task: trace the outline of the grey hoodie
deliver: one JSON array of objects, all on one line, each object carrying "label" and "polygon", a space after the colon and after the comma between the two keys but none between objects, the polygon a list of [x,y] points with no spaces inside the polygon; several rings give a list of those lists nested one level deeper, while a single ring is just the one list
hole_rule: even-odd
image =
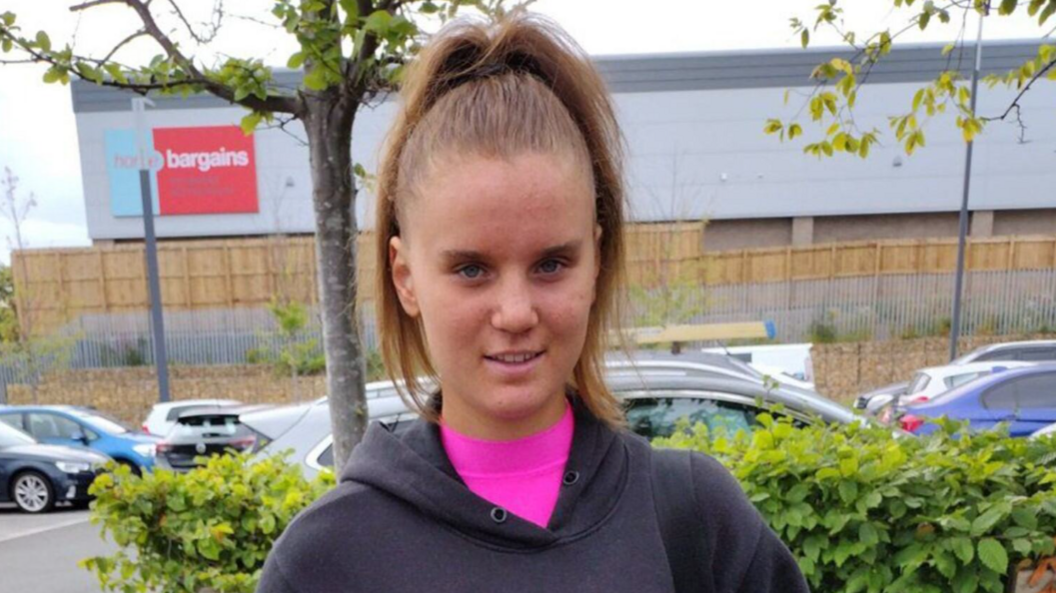
[{"label": "grey hoodie", "polygon": [[[420,420],[399,438],[378,424],[372,425],[342,472],[338,486],[299,515],[278,540],[265,565],[257,593],[458,592],[539,592],[672,593],[674,588],[654,506],[650,472],[653,450],[643,438],[604,427],[577,403],[574,439],[558,501],[547,529],[513,515],[472,493],[463,483],[446,456],[436,426]],[[730,474],[711,458],[697,453],[693,459],[693,488],[700,507],[699,520],[706,556],[700,559],[711,579],[699,584],[699,593],[726,592],[809,591],[792,556],[763,521]]]}]

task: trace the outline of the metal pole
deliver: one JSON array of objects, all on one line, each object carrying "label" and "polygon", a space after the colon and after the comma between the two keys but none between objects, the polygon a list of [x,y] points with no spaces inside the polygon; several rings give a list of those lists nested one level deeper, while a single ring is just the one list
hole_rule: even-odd
[{"label": "metal pole", "polygon": [[144,121],[145,106],[154,104],[146,97],[135,97],[132,101],[139,156],[139,171],[144,229],[146,262],[150,300],[151,324],[154,359],[158,381],[159,401],[163,403],[170,401],[170,395],[161,298],[159,272],[154,224],[150,172],[150,162],[153,157],[153,151],[146,137],[147,132]]},{"label": "metal pole", "polygon": [[[959,235],[950,341],[950,362],[957,358],[960,329],[966,244],[966,238],[968,230],[968,206],[970,190],[970,183],[974,141],[968,140],[966,148],[966,154],[962,201],[959,218]],[[988,8],[984,8],[979,17],[975,62],[971,84],[970,109],[974,117],[976,111],[978,83],[979,74],[981,69],[983,24]]]}]

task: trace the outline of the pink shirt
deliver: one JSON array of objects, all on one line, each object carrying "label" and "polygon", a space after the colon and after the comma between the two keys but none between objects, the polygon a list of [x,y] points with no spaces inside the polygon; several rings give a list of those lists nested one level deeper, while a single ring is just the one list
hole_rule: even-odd
[{"label": "pink shirt", "polygon": [[456,432],[444,424],[440,425],[441,441],[453,466],[471,491],[486,500],[504,508],[509,512],[544,528],[548,523],[557,501],[562,482],[563,472],[571,448],[574,424],[571,406],[566,406],[565,414],[557,424],[537,434],[511,441],[490,441],[472,438]]}]

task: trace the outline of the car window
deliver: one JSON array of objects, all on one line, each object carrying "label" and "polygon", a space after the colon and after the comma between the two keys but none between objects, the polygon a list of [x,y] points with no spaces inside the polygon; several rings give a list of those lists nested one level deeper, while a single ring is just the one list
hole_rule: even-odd
[{"label": "car window", "polygon": [[703,423],[712,431],[722,428],[731,434],[740,429],[750,430],[755,423],[755,415],[760,411],[751,406],[702,398],[678,397],[651,397],[627,399],[626,419],[632,431],[647,438],[667,437],[673,434],[680,419],[685,418],[692,424]]},{"label": "car window", "polygon": [[1017,348],[1006,348],[984,353],[975,359],[976,362],[997,361],[1010,361],[1023,360],[1019,357],[1021,354],[1023,349]]},{"label": "car window", "polygon": [[252,432],[249,428],[239,422],[238,418],[233,416],[196,416],[188,418],[183,418],[173,426],[168,438],[179,437],[201,437],[205,438],[250,436]]},{"label": "car window", "polygon": [[1015,360],[1030,362],[1043,362],[1056,360],[1056,349],[1052,348],[1025,348],[1021,350],[1020,357]]},{"label": "car window", "polygon": [[1016,407],[1017,393],[1016,380],[1010,380],[1002,383],[990,389],[983,395],[982,400],[983,407],[988,409],[1005,410],[1011,410]]},{"label": "car window", "polygon": [[1022,378],[1016,381],[1018,401],[1018,408],[1023,409],[1056,408],[1056,373],[1037,373]]},{"label": "car window", "polygon": [[23,420],[23,415],[19,413],[13,413],[11,414],[0,415],[0,421],[7,425],[23,431],[26,429]]},{"label": "car window", "polygon": [[988,370],[987,371],[979,372],[968,373],[946,377],[944,380],[944,384],[946,385],[947,389],[951,389],[985,375],[989,374]]},{"label": "car window", "polygon": [[926,373],[917,372],[914,376],[907,391],[908,394],[913,394],[921,392],[926,388],[930,381],[930,377]]},{"label": "car window", "polygon": [[317,459],[318,464],[323,467],[333,467],[333,448],[332,443],[321,453]]},{"label": "car window", "polygon": [[[16,446],[35,444],[34,439],[28,435],[10,426],[5,422],[0,427],[0,449]],[[18,416],[17,414],[12,416]]]},{"label": "car window", "polygon": [[30,434],[39,440],[48,439],[80,439],[84,434],[79,424],[59,415],[47,413],[28,413],[27,418],[27,427]]},{"label": "car window", "polygon": [[71,413],[91,424],[95,427],[104,432],[111,434],[122,434],[131,432],[131,428],[127,426],[124,422],[115,417],[103,412],[97,410],[85,411],[76,410]]}]

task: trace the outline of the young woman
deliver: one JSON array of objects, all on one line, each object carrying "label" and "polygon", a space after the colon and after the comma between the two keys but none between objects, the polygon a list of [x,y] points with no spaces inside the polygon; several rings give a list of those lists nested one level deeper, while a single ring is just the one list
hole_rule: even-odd
[{"label": "young woman", "polygon": [[[614,319],[622,267],[623,186],[619,129],[604,84],[581,50],[554,25],[522,14],[495,25],[458,23],[445,28],[425,49],[406,78],[402,106],[380,165],[377,208],[379,328],[386,365],[423,417],[401,438],[374,424],[341,472],[338,486],[291,523],[269,556],[258,591],[265,593],[534,591],[631,593],[807,591],[794,559],[761,519],[727,471],[704,455],[657,451],[622,427],[621,406],[604,385],[602,358]],[[427,392],[421,377],[430,376],[440,390]]]}]

